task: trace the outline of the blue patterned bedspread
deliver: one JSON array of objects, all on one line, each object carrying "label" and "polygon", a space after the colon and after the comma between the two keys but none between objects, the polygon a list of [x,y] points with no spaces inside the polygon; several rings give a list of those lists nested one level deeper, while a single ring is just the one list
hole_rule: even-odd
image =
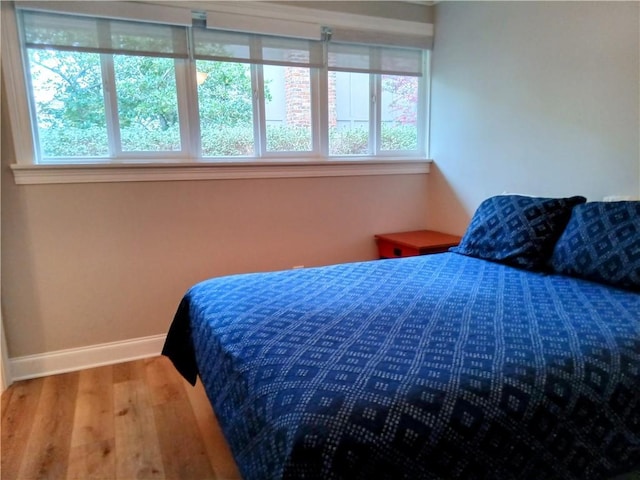
[{"label": "blue patterned bedspread", "polygon": [[237,275],[205,281],[191,288],[182,301],[163,350],[190,381],[199,373],[244,479],[283,478],[340,479],[603,479],[640,467],[640,294],[567,277],[534,273],[451,253],[269,273]]}]

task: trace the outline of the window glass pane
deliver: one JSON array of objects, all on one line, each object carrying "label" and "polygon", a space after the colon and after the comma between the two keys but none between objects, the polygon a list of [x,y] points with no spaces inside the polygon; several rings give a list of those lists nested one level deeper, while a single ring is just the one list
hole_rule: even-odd
[{"label": "window glass pane", "polygon": [[392,151],[418,150],[417,110],[418,106],[418,77],[382,75],[381,113],[381,150]]},{"label": "window glass pane", "polygon": [[343,72],[330,72],[328,82],[329,104],[329,147],[330,155],[348,155],[367,154],[369,150],[368,144],[369,134],[369,111],[370,105],[369,84],[370,74]]},{"label": "window glass pane", "polygon": [[253,109],[251,75],[250,65],[241,63],[223,62],[196,60],[202,153],[204,157],[223,156],[241,156],[254,155]]},{"label": "window glass pane", "polygon": [[50,50],[28,49],[28,55],[41,154],[43,158],[58,157],[87,157],[108,155],[108,143],[102,81],[99,55],[91,53],[65,52]]},{"label": "window glass pane", "polygon": [[271,152],[312,151],[312,144],[311,100],[310,73],[310,68],[288,67],[266,65],[263,67],[265,88],[266,150]]},{"label": "window glass pane", "polygon": [[114,63],[122,152],[161,151],[179,151],[181,148],[175,72],[175,63],[173,59],[151,57],[114,55]]}]

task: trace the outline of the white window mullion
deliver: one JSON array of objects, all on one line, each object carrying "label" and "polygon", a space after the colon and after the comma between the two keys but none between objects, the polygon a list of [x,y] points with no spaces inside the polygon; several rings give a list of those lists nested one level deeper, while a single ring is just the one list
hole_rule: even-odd
[{"label": "white window mullion", "polygon": [[379,88],[380,80],[380,75],[370,74],[369,79],[370,106],[369,111],[369,154],[374,155],[378,155],[380,149],[381,121],[380,92]]},{"label": "white window mullion", "polygon": [[[195,62],[179,59],[175,60],[176,87],[177,91],[178,114],[180,127],[181,148],[183,156],[187,158],[195,156],[199,156],[200,149],[199,122],[197,118],[198,113],[197,102],[197,96],[195,76]],[[192,111],[195,110],[196,119]]]},{"label": "white window mullion", "polygon": [[106,124],[109,146],[110,155],[114,158],[121,157],[122,154],[120,128],[118,112],[117,94],[115,83],[115,74],[112,54],[101,54],[101,68],[105,107]]},{"label": "white window mullion", "polygon": [[[378,73],[371,75],[371,80],[374,102],[372,106],[373,120],[372,124],[374,133],[373,146],[374,146],[373,155],[379,155],[381,150],[382,141],[381,137],[382,133],[382,75]],[[370,55],[371,65],[374,71],[380,71],[382,68],[382,62],[381,49],[373,47],[375,48],[370,48]]]},{"label": "white window mullion", "polygon": [[[202,147],[200,117],[199,107],[198,76],[196,61],[194,57],[193,38],[193,29],[188,29],[187,36],[187,40],[188,60],[184,60],[182,68],[183,72],[185,94],[181,96],[180,89],[181,84],[177,82],[178,95],[180,106],[180,100],[186,101],[186,114],[184,117],[188,123],[183,126],[183,111],[180,110],[181,133],[186,131],[186,144],[183,142],[183,148],[186,152],[188,157],[202,159]],[[185,142],[185,136],[183,133],[181,141]]]},{"label": "white window mullion", "polygon": [[266,126],[265,109],[264,86],[264,78],[262,65],[255,64],[251,66],[251,72],[253,96],[253,115],[254,135],[255,155],[258,157],[264,157],[266,154]]},{"label": "white window mullion", "polygon": [[329,73],[327,60],[328,56],[328,42],[323,40],[322,47],[322,67],[317,69],[318,82],[317,95],[318,99],[317,110],[318,125],[319,145],[319,155],[323,158],[328,158],[330,149],[329,132],[330,125],[329,124],[330,119],[329,106],[330,99],[329,96]]},{"label": "white window mullion", "polygon": [[[266,153],[266,111],[264,93],[264,76],[262,64],[251,64],[251,78],[252,84],[254,140],[255,154],[258,157],[265,157]],[[253,37],[250,41],[250,55],[251,59],[259,61],[262,59],[262,45],[259,37]]]},{"label": "white window mullion", "polygon": [[424,73],[419,82],[419,92],[418,99],[419,105],[417,110],[418,114],[418,132],[422,132],[418,137],[418,151],[425,154],[428,158],[430,155],[429,149],[430,143],[430,110],[429,106],[431,99],[431,86],[430,63],[431,56],[429,52],[424,52],[423,57]]},{"label": "white window mullion", "polygon": [[328,154],[328,101],[322,101],[322,99],[328,99],[328,77],[326,68],[321,69],[311,69],[310,75],[311,81],[311,108],[312,130],[312,147],[314,155],[326,157]]}]

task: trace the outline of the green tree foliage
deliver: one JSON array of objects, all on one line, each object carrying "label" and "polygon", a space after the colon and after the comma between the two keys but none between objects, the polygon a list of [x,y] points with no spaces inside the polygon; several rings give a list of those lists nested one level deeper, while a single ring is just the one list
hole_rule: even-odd
[{"label": "green tree foliage", "polygon": [[206,78],[198,89],[200,115],[201,119],[215,120],[216,123],[231,127],[243,126],[252,123],[252,90],[249,66],[245,64],[228,62],[197,61],[196,66],[198,73],[205,74]]},{"label": "green tree foliage", "polygon": [[175,70],[174,60],[165,58],[114,55],[114,65],[118,103],[118,115],[121,128],[125,128],[137,125],[150,130],[166,131],[179,122],[178,115]]},{"label": "green tree foliage", "polygon": [[29,50],[32,82],[35,92],[36,105],[39,123],[42,128],[52,127],[56,128],[65,127],[88,128],[95,126],[105,126],[105,120],[100,59],[98,54],[44,50]]}]

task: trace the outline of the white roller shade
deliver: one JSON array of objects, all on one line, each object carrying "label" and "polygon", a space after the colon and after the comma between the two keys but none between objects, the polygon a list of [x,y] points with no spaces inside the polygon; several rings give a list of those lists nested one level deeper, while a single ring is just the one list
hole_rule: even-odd
[{"label": "white roller shade", "polygon": [[339,43],[331,41],[328,45],[328,70],[339,71],[396,75],[422,76],[424,63],[423,59],[424,51],[419,49],[368,46],[356,44]]},{"label": "white roller shade", "polygon": [[17,9],[53,13],[57,13],[94,18],[104,18],[116,20],[128,20],[149,23],[183,26],[191,26],[192,20],[192,14],[190,9],[177,7],[118,1],[16,1],[15,4]]},{"label": "white roller shade", "polygon": [[194,28],[194,55],[196,59],[222,61],[231,61],[247,63],[292,66],[320,67],[323,65],[322,58],[322,44],[318,41],[249,34],[198,28]]},{"label": "white roller shade", "polygon": [[377,30],[364,30],[341,28],[331,28],[332,32],[331,38],[333,42],[344,43],[351,43],[369,45],[400,47],[423,49],[431,49],[433,45],[433,36],[425,26],[425,32],[416,33],[406,32],[402,33]]},{"label": "white roller shade", "polygon": [[27,10],[22,12],[25,43],[28,48],[52,48],[60,50],[158,56],[176,58],[188,58],[187,31],[185,27],[87,17],[48,13]]}]

